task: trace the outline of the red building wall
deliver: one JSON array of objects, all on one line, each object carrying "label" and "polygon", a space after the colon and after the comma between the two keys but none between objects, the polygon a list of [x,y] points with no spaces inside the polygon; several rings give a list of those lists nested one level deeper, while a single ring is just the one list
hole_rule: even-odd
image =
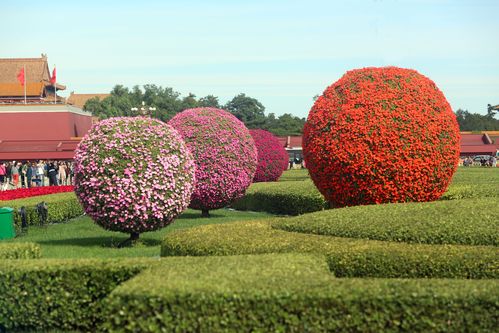
[{"label": "red building wall", "polygon": [[90,128],[92,124],[92,118],[89,116],[67,112],[31,112],[9,113],[2,112],[0,107],[0,140],[67,140],[73,137],[84,136]]}]

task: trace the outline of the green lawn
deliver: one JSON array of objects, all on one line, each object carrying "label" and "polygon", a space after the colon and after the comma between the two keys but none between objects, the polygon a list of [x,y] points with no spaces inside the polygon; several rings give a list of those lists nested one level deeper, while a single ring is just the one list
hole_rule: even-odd
[{"label": "green lawn", "polygon": [[30,226],[28,233],[9,241],[22,242],[33,242],[41,245],[43,258],[105,258],[128,257],[141,257],[160,256],[160,244],[165,235],[174,230],[202,225],[227,223],[238,221],[267,218],[273,216],[266,213],[257,212],[242,212],[224,209],[210,211],[212,218],[201,218],[199,211],[189,209],[185,212],[172,224],[160,230],[141,234],[141,242],[132,248],[118,248],[117,245],[128,237],[128,234],[117,232],[108,231],[93,223],[91,219],[85,216],[71,220],[67,223],[55,224],[43,227]]}]

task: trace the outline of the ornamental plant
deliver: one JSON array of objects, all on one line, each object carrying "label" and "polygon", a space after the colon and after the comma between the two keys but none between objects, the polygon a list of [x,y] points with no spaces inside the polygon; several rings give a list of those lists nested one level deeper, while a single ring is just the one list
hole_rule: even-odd
[{"label": "ornamental plant", "polygon": [[183,211],[187,208],[194,185],[195,165],[191,154],[178,133],[170,126],[158,120],[141,117],[118,117],[101,121],[93,126],[77,147],[75,154],[75,191],[86,212],[94,221],[105,229],[130,233],[130,240],[136,240],[142,232],[157,230],[169,224]]},{"label": "ornamental plant", "polygon": [[340,80],[328,87],[313,105],[304,128],[304,158],[312,179],[319,190],[333,207],[396,202],[436,200],[445,192],[457,167],[459,155],[459,130],[455,115],[443,94],[431,80],[414,70],[391,67],[358,69],[347,72]]},{"label": "ornamental plant", "polygon": [[71,185],[66,186],[46,186],[40,187],[22,188],[4,191],[0,191],[0,201],[14,200],[16,199],[32,197],[64,192],[70,192],[74,191],[74,187]]},{"label": "ornamental plant", "polygon": [[286,151],[273,134],[267,131],[260,129],[251,129],[250,133],[254,140],[257,149],[258,157],[258,163],[255,175],[253,181],[256,182],[264,182],[277,181],[283,171],[287,169],[289,157]]},{"label": "ornamental plant", "polygon": [[202,210],[202,216],[209,217],[209,210],[225,207],[242,196],[247,188],[251,183],[254,176],[257,164],[257,151],[253,140],[248,130],[243,123],[227,111],[215,108],[195,108],[186,110],[178,114],[170,120],[169,124],[180,133],[195,158],[196,166],[196,185],[191,198],[190,208]]}]

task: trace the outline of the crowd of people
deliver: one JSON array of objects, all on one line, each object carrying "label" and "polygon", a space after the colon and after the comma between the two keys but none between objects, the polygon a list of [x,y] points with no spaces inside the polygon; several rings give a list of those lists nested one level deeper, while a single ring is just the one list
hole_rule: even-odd
[{"label": "crowd of people", "polygon": [[488,156],[484,155],[473,157],[468,156],[463,160],[461,160],[463,166],[468,167],[473,166],[492,167],[496,167],[497,165],[497,156],[493,155]]},{"label": "crowd of people", "polygon": [[2,191],[11,189],[36,187],[45,186],[72,185],[74,175],[73,162],[67,161],[46,161],[40,160],[38,161],[8,161],[0,162],[0,190]]}]

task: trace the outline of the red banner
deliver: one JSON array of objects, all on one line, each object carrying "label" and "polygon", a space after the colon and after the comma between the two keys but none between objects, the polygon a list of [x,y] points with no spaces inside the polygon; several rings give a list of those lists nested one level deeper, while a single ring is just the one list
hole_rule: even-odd
[{"label": "red banner", "polygon": [[54,84],[56,83],[56,68],[54,67],[52,74],[52,76],[50,80],[51,83]]},{"label": "red banner", "polygon": [[17,74],[17,78],[19,82],[20,82],[23,87],[25,83],[25,75],[24,68],[21,68],[20,72]]}]

